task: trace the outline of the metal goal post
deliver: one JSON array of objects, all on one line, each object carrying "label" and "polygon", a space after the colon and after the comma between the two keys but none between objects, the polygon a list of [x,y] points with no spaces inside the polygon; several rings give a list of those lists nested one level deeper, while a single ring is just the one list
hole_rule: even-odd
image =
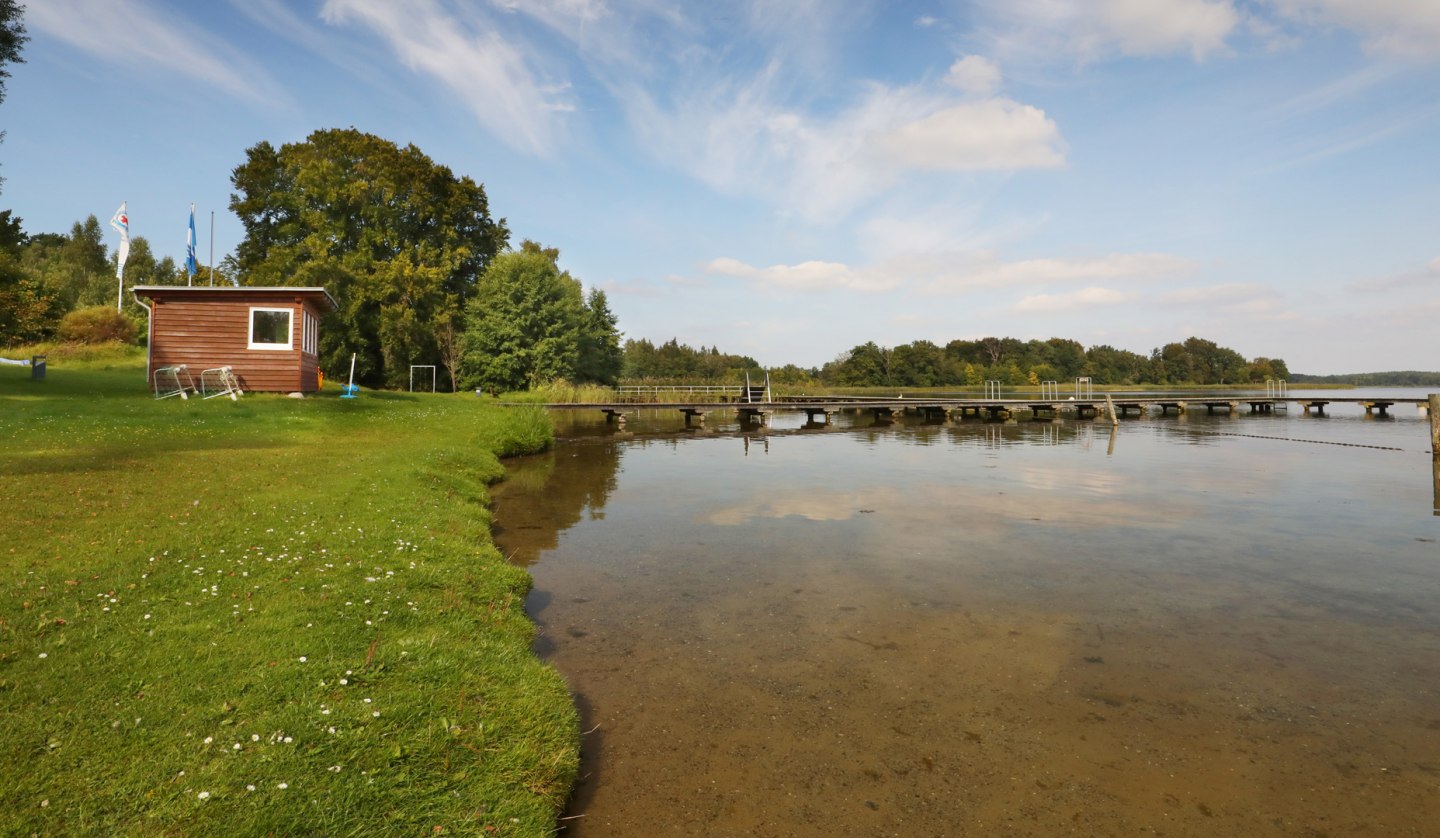
[{"label": "metal goal post", "polygon": [[[410,365],[409,391],[414,393],[415,385],[416,370],[430,370],[431,376],[431,393],[436,391],[437,374],[435,365]],[[423,388],[423,375],[422,373],[421,382]]]}]

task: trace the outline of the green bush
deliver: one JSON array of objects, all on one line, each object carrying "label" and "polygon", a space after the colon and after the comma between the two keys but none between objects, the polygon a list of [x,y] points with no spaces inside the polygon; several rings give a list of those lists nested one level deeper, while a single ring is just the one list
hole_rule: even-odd
[{"label": "green bush", "polygon": [[101,305],[74,310],[65,315],[61,321],[58,332],[60,339],[67,342],[90,344],[112,342],[133,343],[137,331],[133,321],[120,312],[106,306]]}]

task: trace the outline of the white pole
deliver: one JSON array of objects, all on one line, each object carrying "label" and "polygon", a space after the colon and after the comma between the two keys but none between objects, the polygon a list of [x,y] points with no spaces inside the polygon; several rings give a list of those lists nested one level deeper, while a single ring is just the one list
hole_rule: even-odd
[{"label": "white pole", "polygon": [[214,211],[212,210],[210,214],[211,218],[210,231],[210,285],[214,286]]}]

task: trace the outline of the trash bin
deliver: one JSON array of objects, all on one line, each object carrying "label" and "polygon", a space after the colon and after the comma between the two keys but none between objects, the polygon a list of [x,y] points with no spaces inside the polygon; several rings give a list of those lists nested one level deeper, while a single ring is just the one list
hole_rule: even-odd
[{"label": "trash bin", "polygon": [[44,380],[46,375],[46,355],[36,355],[31,358],[32,376],[32,380]]}]

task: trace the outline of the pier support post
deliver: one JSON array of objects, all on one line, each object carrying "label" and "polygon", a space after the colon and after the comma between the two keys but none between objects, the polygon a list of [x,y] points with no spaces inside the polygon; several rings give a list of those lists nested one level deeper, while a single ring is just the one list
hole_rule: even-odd
[{"label": "pier support post", "polygon": [[[1428,399],[1428,410],[1430,425],[1432,452],[1432,457],[1436,459],[1437,463],[1440,463],[1440,394],[1429,394]],[[1440,491],[1440,483],[1437,483],[1437,491]]]}]

